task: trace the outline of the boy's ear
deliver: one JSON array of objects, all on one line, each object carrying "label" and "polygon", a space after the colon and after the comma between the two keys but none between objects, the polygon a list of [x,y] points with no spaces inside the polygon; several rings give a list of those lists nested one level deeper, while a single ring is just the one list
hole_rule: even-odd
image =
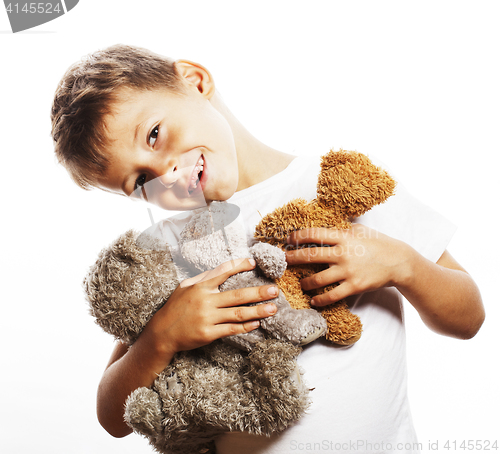
[{"label": "boy's ear", "polygon": [[176,60],[175,65],[177,71],[187,84],[197,89],[202,95],[208,99],[212,97],[215,92],[215,85],[211,74],[206,68],[199,64],[186,60]]}]

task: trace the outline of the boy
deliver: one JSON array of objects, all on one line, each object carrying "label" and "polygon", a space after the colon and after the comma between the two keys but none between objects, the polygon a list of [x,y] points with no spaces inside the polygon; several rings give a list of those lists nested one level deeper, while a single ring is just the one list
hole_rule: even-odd
[{"label": "boy", "polygon": [[[217,440],[218,453],[286,453],[290,451],[328,450],[342,452],[366,452],[390,450],[400,443],[409,452],[418,452],[406,395],[406,371],[401,294],[407,298],[430,328],[442,334],[462,338],[473,338],[485,319],[480,294],[473,280],[445,249],[453,230],[445,220],[412,198],[401,187],[389,201],[356,220],[354,227],[345,233],[316,228],[293,233],[288,241],[327,244],[310,255],[307,249],[287,253],[288,264],[312,261],[329,264],[329,268],[301,282],[305,289],[319,288],[334,282],[341,282],[334,290],[313,299],[317,307],[348,297],[352,309],[364,322],[364,336],[351,348],[336,348],[318,341],[305,348],[299,358],[308,385],[313,389],[311,410],[293,427],[268,439],[234,432]],[[142,49],[125,46],[114,46],[94,54],[70,68],[58,86],[51,114],[56,154],[77,184],[84,188],[96,187],[125,196],[146,198],[149,202],[170,210],[192,210],[216,200],[227,200],[239,206],[250,237],[261,213],[265,214],[294,197],[314,198],[320,158],[298,158],[270,148],[253,137],[230,112],[216,90],[211,74],[202,66],[185,60],[175,62]],[[120,343],[115,347],[99,386],[97,408],[99,420],[108,433],[120,438],[131,432],[122,419],[125,399],[136,387],[149,386],[177,352],[196,348],[222,337],[255,329],[262,318],[272,316],[276,308],[269,303],[246,308],[245,303],[266,301],[275,295],[275,285],[220,293],[217,288],[228,276],[255,266],[243,259],[232,268],[229,263],[184,281],[148,324],[139,338],[129,349]],[[166,220],[157,224],[158,233],[174,243],[183,220]]]}]

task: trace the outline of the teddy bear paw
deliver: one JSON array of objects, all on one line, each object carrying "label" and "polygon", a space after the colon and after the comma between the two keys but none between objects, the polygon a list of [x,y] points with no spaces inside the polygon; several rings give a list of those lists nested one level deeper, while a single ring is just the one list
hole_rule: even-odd
[{"label": "teddy bear paw", "polygon": [[299,346],[303,346],[308,344],[312,342],[325,334],[327,328],[323,327],[319,327],[305,337],[300,341]]},{"label": "teddy bear paw", "polygon": [[124,416],[125,421],[133,430],[154,439],[162,435],[162,424],[163,416],[161,399],[158,393],[150,388],[140,387],[131,393],[126,402]]}]

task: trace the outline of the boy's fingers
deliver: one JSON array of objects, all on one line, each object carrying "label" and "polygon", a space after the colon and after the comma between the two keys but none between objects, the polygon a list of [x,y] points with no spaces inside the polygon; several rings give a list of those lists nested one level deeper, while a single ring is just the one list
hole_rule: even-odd
[{"label": "boy's fingers", "polygon": [[214,333],[217,339],[227,337],[233,335],[242,334],[247,333],[256,329],[260,326],[260,322],[257,320],[244,323],[229,323],[216,325],[214,328]]},{"label": "boy's fingers", "polygon": [[219,311],[219,320],[215,323],[217,324],[238,323],[243,324],[254,321],[274,315],[277,310],[276,305],[270,303],[265,304],[260,304],[252,306],[240,306],[228,308],[225,308]]},{"label": "boy's fingers", "polygon": [[217,287],[223,283],[231,276],[240,272],[244,271],[248,271],[254,269],[256,265],[255,260],[246,258],[244,259],[237,259],[226,262],[216,267],[215,269],[211,270],[204,280],[209,284]]},{"label": "boy's fingers", "polygon": [[306,291],[321,288],[334,283],[342,281],[344,277],[342,269],[335,265],[324,270],[302,279],[300,281],[302,289]]},{"label": "boy's fingers", "polygon": [[253,303],[257,303],[272,299],[278,296],[279,291],[277,285],[265,285],[267,286],[252,287],[248,287],[225,291],[220,294],[220,301],[218,304],[219,307],[233,307]]},{"label": "boy's fingers", "polygon": [[183,280],[179,285],[184,288],[195,284],[204,280],[210,271],[206,271],[190,278]]},{"label": "boy's fingers", "polygon": [[182,287],[185,287],[214,279],[212,283],[216,286],[221,284],[230,276],[239,272],[253,269],[255,266],[253,259],[237,259],[235,260],[229,261],[222,264],[213,269],[208,270],[190,278],[184,280],[181,284]]},{"label": "boy's fingers", "polygon": [[278,309],[274,303],[260,304],[252,306],[239,306],[242,304],[252,302],[260,302],[276,296],[276,292],[269,292],[270,285],[261,287],[249,288],[223,292],[220,294],[226,297],[223,307],[218,311],[218,320],[215,321],[214,328],[216,337],[218,338],[250,332],[260,326],[260,319],[274,315]]},{"label": "boy's fingers", "polygon": [[227,308],[220,312],[222,315],[220,323],[215,325],[215,329],[217,332],[217,338],[246,333],[258,328],[261,325],[259,319],[268,317],[275,314],[278,309],[274,304],[270,303],[268,304],[261,304],[249,307],[239,307]]},{"label": "boy's fingers", "polygon": [[326,293],[320,295],[314,296],[310,303],[314,307],[320,307],[328,305],[339,301],[347,297],[355,294],[352,287],[350,286],[348,282],[344,282],[339,285],[333,289]]}]

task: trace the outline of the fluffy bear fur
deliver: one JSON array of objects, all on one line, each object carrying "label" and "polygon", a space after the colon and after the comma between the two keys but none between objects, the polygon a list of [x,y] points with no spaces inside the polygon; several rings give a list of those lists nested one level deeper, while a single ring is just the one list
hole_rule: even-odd
[{"label": "fluffy bear fur", "polygon": [[187,454],[207,452],[215,452],[213,442],[216,436],[229,431],[247,431],[254,434],[267,435],[284,430],[290,423],[299,419],[309,404],[306,390],[296,374],[295,356],[301,352],[299,348],[278,340],[266,340],[256,345],[250,354],[218,341],[196,350],[179,353],[155,381],[151,388],[142,387],[134,391],[127,400],[125,411],[125,421],[137,432],[146,436],[158,452]]},{"label": "fluffy bear fur", "polygon": [[[126,403],[125,420],[135,431],[144,435],[159,452],[186,453],[213,452],[213,438],[219,434],[234,430],[267,435],[280,431],[299,419],[309,405],[308,391],[301,382],[295,359],[301,350],[297,346],[313,340],[326,331],[326,322],[315,310],[301,311],[292,310],[281,292],[274,301],[278,308],[277,314],[262,321],[260,328],[245,335],[232,336],[195,350],[178,353],[150,388],[139,388],[130,395]],[[158,239],[128,231],[102,252],[84,280],[84,287],[92,314],[101,327],[120,341],[132,344],[155,312],[159,310],[182,280],[226,261],[242,257],[254,257],[260,268],[233,276],[220,287],[221,291],[248,286],[263,285],[282,274],[286,266],[283,251],[266,244],[259,244],[250,249],[243,233],[233,224],[226,226],[226,203],[213,203],[209,210],[199,210],[181,232],[180,250],[172,250]]]},{"label": "fluffy bear fur", "polygon": [[[260,241],[279,246],[283,249],[294,249],[292,245],[287,244],[287,238],[293,231],[306,228],[321,227],[340,229],[348,229],[352,226],[350,220],[366,212],[376,205],[382,203],[394,193],[396,183],[384,170],[374,165],[367,156],[360,153],[341,150],[337,152],[333,151],[322,157],[316,199],[309,202],[303,199],[295,199],[265,216],[256,227],[255,238]],[[362,325],[359,317],[351,313],[345,301],[341,301],[325,307],[320,310],[328,325],[326,338],[336,344],[343,345],[353,344],[361,337]],[[312,264],[289,266],[277,283],[294,309],[309,309],[312,296],[331,290],[332,286],[328,286],[322,289],[306,292],[301,289],[300,280],[322,270],[324,266]]]}]

